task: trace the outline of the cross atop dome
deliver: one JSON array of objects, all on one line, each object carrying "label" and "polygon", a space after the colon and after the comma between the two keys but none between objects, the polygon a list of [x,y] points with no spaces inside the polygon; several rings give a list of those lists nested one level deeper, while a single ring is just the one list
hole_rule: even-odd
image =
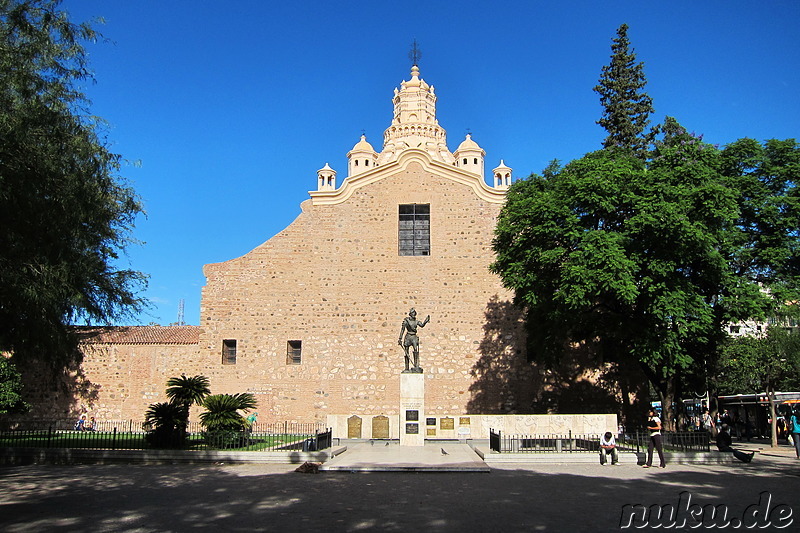
[{"label": "cross atop dome", "polygon": [[412,47],[409,53],[409,58],[412,63],[412,67],[417,66],[418,67],[422,54],[418,46],[416,39],[412,42]]}]

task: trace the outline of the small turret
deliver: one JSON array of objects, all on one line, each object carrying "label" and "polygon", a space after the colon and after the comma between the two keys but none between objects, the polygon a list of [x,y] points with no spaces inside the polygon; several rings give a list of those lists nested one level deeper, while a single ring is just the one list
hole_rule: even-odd
[{"label": "small turret", "polygon": [[499,189],[507,189],[510,187],[512,180],[512,169],[504,164],[502,159],[499,166],[493,169],[494,181],[494,188]]},{"label": "small turret", "polygon": [[378,155],[370,143],[366,141],[366,137],[363,133],[360,140],[347,155],[348,159],[348,176],[355,176],[365,172],[377,166],[377,161]]},{"label": "small turret", "polygon": [[328,190],[332,191],[336,189],[336,172],[326,162],[325,166],[317,171],[318,175],[318,191],[326,191]]},{"label": "small turret", "polygon": [[462,142],[454,153],[456,166],[464,170],[479,175],[482,179],[484,175],[484,162],[485,152],[476,142],[471,139],[471,134],[467,134],[465,140]]}]

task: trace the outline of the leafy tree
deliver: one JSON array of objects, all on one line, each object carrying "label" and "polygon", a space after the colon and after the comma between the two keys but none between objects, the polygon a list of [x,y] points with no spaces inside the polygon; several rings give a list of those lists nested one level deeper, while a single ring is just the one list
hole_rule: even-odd
[{"label": "leafy tree", "polygon": [[[721,151],[685,131],[674,119],[666,118],[663,137],[644,160],[628,150],[608,149],[589,154],[544,177],[535,175],[512,186],[499,219],[493,245],[497,256],[492,268],[527,310],[529,352],[548,363],[560,359],[570,343],[587,343],[603,361],[638,364],[660,396],[667,411],[667,426],[673,422],[672,405],[681,395],[682,377],[713,362],[728,322],[756,316],[768,309],[785,307],[786,298],[797,290],[796,264],[797,228],[795,216],[788,192],[766,187],[759,202],[740,188],[740,181],[758,182],[760,178],[732,171],[738,158],[731,152]],[[796,151],[793,141],[772,162],[770,175],[788,174]],[[775,203],[784,208],[768,210],[772,219],[759,211]],[[751,204],[751,215],[744,216],[744,206]],[[754,243],[761,243],[762,249],[753,251]]]},{"label": "leafy tree", "polygon": [[144,303],[136,294],[146,280],[141,273],[116,267],[120,255],[132,241],[130,231],[142,208],[134,192],[117,175],[122,161],[119,155],[110,152],[99,120],[88,113],[89,104],[79,85],[91,80],[84,44],[99,37],[89,24],[73,24],[56,0],[0,0],[0,211],[3,215],[3,230],[0,234],[0,351],[10,352],[20,361],[33,356],[61,365],[74,355],[77,341],[69,325],[81,321],[111,322],[139,310]]},{"label": "leafy tree", "polygon": [[800,334],[791,334],[781,326],[770,326],[767,331],[767,335],[762,337],[744,336],[730,339],[723,345],[716,373],[717,386],[722,393],[732,394],[765,392],[770,400],[770,415],[772,422],[771,435],[772,447],[777,446],[777,420],[775,408],[775,392],[781,390],[795,390],[800,384]]},{"label": "leafy tree", "polygon": [[650,121],[649,116],[653,111],[652,99],[643,91],[646,85],[642,62],[637,63],[635,54],[630,45],[627,34],[628,24],[622,24],[617,31],[617,37],[612,40],[612,52],[610,64],[603,67],[599,83],[593,90],[600,94],[600,100],[604,109],[601,118],[597,123],[607,131],[608,135],[603,142],[605,148],[615,147],[627,149],[642,155],[647,149],[653,137],[653,133],[645,133]]},{"label": "leafy tree", "polygon": [[23,385],[21,376],[8,358],[4,357],[0,354],[0,415],[11,413],[21,413],[29,410],[29,405],[23,400],[22,393]]}]

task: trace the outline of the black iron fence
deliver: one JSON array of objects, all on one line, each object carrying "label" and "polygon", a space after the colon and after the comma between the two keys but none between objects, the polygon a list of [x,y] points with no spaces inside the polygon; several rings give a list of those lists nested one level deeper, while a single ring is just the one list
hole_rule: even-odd
[{"label": "black iron fence", "polygon": [[106,421],[77,425],[74,421],[62,420],[29,420],[8,424],[0,430],[0,447],[51,448],[69,448],[113,450],[175,449],[192,450],[279,451],[308,451],[323,450],[332,446],[332,431],[317,424],[304,424],[287,422],[270,424],[257,422],[249,430],[208,432],[198,423],[190,423],[185,430],[158,432],[132,421]]},{"label": "black iron fence", "polygon": [[[566,434],[516,435],[503,435],[501,431],[490,430],[490,449],[499,453],[577,453],[590,452],[599,453],[599,449],[601,434],[575,434],[570,431]],[[662,436],[662,442],[665,450],[676,452],[705,452],[710,451],[710,443],[709,434],[705,432],[686,432],[668,433],[664,432]],[[622,452],[639,452],[646,451],[650,440],[650,432],[636,432],[634,433],[624,433],[616,436],[617,449]]]}]

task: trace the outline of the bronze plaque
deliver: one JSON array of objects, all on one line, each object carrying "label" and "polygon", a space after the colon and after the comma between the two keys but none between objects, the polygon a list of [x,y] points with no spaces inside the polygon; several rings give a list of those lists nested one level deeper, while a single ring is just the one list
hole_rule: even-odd
[{"label": "bronze plaque", "polygon": [[389,439],[389,418],[382,415],[378,416],[373,417],[372,422],[372,439]]},{"label": "bronze plaque", "polygon": [[445,417],[445,418],[440,419],[440,429],[445,430],[453,430],[454,428],[454,419],[449,417]]},{"label": "bronze plaque", "polygon": [[407,423],[406,426],[406,434],[418,434],[419,432],[419,425],[416,423]]},{"label": "bronze plaque", "polygon": [[406,410],[406,415],[405,417],[406,421],[418,421],[419,419],[419,411],[417,410]]},{"label": "bronze plaque", "polygon": [[459,425],[463,426],[468,425],[470,425],[470,417],[460,417],[459,420]]},{"label": "bronze plaque", "polygon": [[435,426],[436,424],[436,418],[426,418],[426,425],[431,426]]},{"label": "bronze plaque", "polygon": [[348,429],[348,439],[361,439],[362,423],[362,419],[356,415],[350,416],[347,421]]},{"label": "bronze plaque", "polygon": [[436,429],[434,428],[427,428],[426,434],[428,435],[426,436],[436,436]]}]

